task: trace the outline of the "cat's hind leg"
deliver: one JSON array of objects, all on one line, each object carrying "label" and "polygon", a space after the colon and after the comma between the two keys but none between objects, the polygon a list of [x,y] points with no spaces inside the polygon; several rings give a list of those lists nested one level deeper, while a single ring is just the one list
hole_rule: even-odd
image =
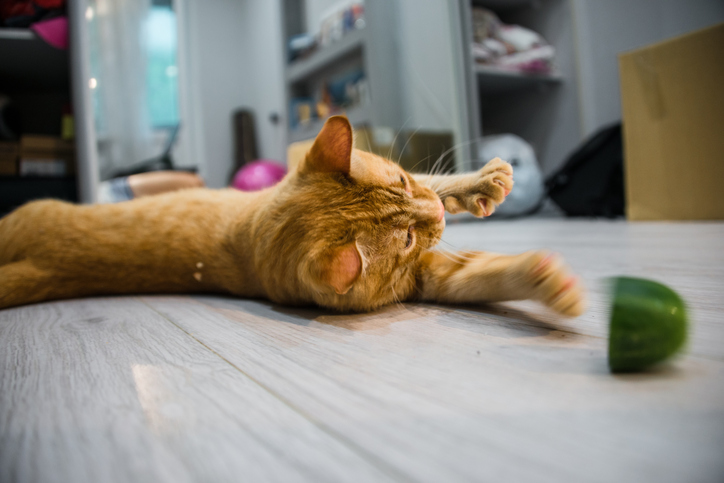
[{"label": "cat's hind leg", "polygon": [[34,265],[31,261],[26,259],[14,262],[0,266],[0,309],[42,301],[53,297],[52,275]]}]

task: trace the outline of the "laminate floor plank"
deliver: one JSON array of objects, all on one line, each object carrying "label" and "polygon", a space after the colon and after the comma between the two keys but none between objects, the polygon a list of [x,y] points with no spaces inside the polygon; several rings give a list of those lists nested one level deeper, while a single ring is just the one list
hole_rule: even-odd
[{"label": "laminate floor plank", "polygon": [[247,376],[137,300],[125,297],[51,303],[0,311],[0,482],[167,482],[204,481],[221,482],[252,481],[387,481],[391,478],[272,395]]},{"label": "laminate floor plank", "polygon": [[[719,482],[724,475],[724,299],[724,223],[638,223],[531,219],[451,224],[445,231],[446,246],[513,253],[545,247],[562,253],[590,289],[590,309],[578,319],[562,319],[534,302],[515,302],[486,306],[393,305],[369,314],[338,314],[323,310],[281,307],[267,302],[212,296],[156,296],[107,298],[39,304],[0,312],[0,481],[439,481]],[[606,365],[608,304],[603,278],[622,274],[654,278],[676,288],[690,305],[692,339],[686,354],[672,363],[643,374],[611,375]]]},{"label": "laminate floor plank", "polygon": [[[633,481],[719,481],[724,473],[724,364],[721,360],[721,323],[714,318],[717,303],[703,304],[705,295],[714,295],[723,266],[718,248],[723,225],[689,225],[691,241],[680,235],[681,225],[652,226],[565,221],[552,225],[520,222],[459,225],[448,228],[447,241],[467,249],[493,249],[512,253],[534,247],[547,247],[562,252],[593,289],[591,309],[585,316],[574,320],[561,319],[535,304],[513,303],[487,307],[440,307],[411,304],[389,307],[372,314],[336,315],[320,310],[295,310],[261,302],[212,297],[144,299],[154,308],[309,417],[388,466],[402,477],[417,481]],[[609,375],[606,365],[606,304],[604,291],[596,285],[602,276],[632,274],[657,278],[676,287],[690,301],[695,336],[690,355],[652,373],[622,376]],[[679,252],[688,245],[697,253]],[[710,277],[695,277],[699,268]],[[703,314],[711,324],[699,324]]]}]

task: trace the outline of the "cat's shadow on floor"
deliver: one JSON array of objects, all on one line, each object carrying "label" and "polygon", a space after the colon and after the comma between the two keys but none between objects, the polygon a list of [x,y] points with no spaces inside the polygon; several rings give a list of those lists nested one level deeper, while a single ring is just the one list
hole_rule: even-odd
[{"label": "cat's shadow on floor", "polygon": [[338,313],[314,307],[300,308],[272,305],[268,307],[275,312],[285,315],[286,320],[297,324],[286,317],[309,322],[315,322],[352,331],[379,331],[383,329],[389,329],[392,324],[423,319],[431,320],[438,324],[478,333],[495,333],[504,338],[546,336],[553,331],[562,330],[555,325],[538,318],[524,311],[502,305],[460,306],[406,303],[389,305],[368,313]]},{"label": "cat's shadow on floor", "polygon": [[501,304],[477,305],[437,305],[417,303],[391,304],[368,313],[341,313],[313,306],[305,307],[293,307],[274,304],[263,300],[236,299],[216,296],[200,296],[197,300],[218,309],[230,309],[297,325],[308,326],[317,323],[352,331],[368,332],[373,331],[379,333],[388,331],[393,324],[401,322],[413,322],[425,319],[434,323],[476,333],[484,333],[504,338],[535,337],[548,336],[551,332],[563,330],[562,328],[522,310]]},{"label": "cat's shadow on floor", "polygon": [[[236,299],[220,296],[200,296],[195,299],[230,316],[229,311],[235,312],[233,320],[244,321],[246,314],[305,327],[327,327],[353,332],[361,332],[383,337],[392,332],[394,324],[406,322],[437,325],[492,337],[498,340],[502,345],[523,343],[535,355],[535,367],[528,367],[530,361],[526,358],[514,357],[509,364],[538,372],[588,374],[611,377],[607,364],[604,343],[596,343],[592,346],[575,344],[577,338],[586,336],[573,332],[567,327],[543,320],[544,316],[550,320],[550,315],[542,311],[539,319],[535,314],[506,304],[472,305],[436,305],[416,303],[392,304],[369,313],[340,313],[316,307],[292,307],[279,305],[263,300]],[[663,364],[637,374],[614,374],[615,378],[621,382],[645,380],[652,378],[680,378],[685,373],[672,364]],[[567,357],[552,357],[549,352],[565,350]]]}]

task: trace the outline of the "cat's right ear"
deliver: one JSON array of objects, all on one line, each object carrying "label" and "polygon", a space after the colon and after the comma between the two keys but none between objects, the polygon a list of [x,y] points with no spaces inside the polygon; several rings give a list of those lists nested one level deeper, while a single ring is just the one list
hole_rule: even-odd
[{"label": "cat's right ear", "polygon": [[358,249],[356,243],[351,243],[335,250],[322,266],[321,277],[322,282],[332,287],[338,295],[342,295],[347,293],[360,276],[362,271],[362,260]]},{"label": "cat's right ear", "polygon": [[327,120],[306,157],[301,168],[303,172],[337,172],[346,175],[350,174],[351,157],[353,145],[353,130],[347,118],[343,116],[332,116]]}]

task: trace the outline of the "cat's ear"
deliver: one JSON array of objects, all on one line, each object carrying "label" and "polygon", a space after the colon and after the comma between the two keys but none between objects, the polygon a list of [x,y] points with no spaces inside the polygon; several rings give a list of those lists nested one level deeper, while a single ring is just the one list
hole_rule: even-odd
[{"label": "cat's ear", "polygon": [[360,276],[362,271],[362,260],[358,249],[355,243],[350,243],[336,250],[327,260],[322,269],[321,275],[322,281],[333,288],[337,294],[341,295],[347,293]]},{"label": "cat's ear", "polygon": [[304,171],[329,172],[337,172],[349,176],[353,143],[353,130],[347,118],[343,116],[332,116],[325,123],[321,131],[316,138],[312,147],[305,159],[302,169]]}]

